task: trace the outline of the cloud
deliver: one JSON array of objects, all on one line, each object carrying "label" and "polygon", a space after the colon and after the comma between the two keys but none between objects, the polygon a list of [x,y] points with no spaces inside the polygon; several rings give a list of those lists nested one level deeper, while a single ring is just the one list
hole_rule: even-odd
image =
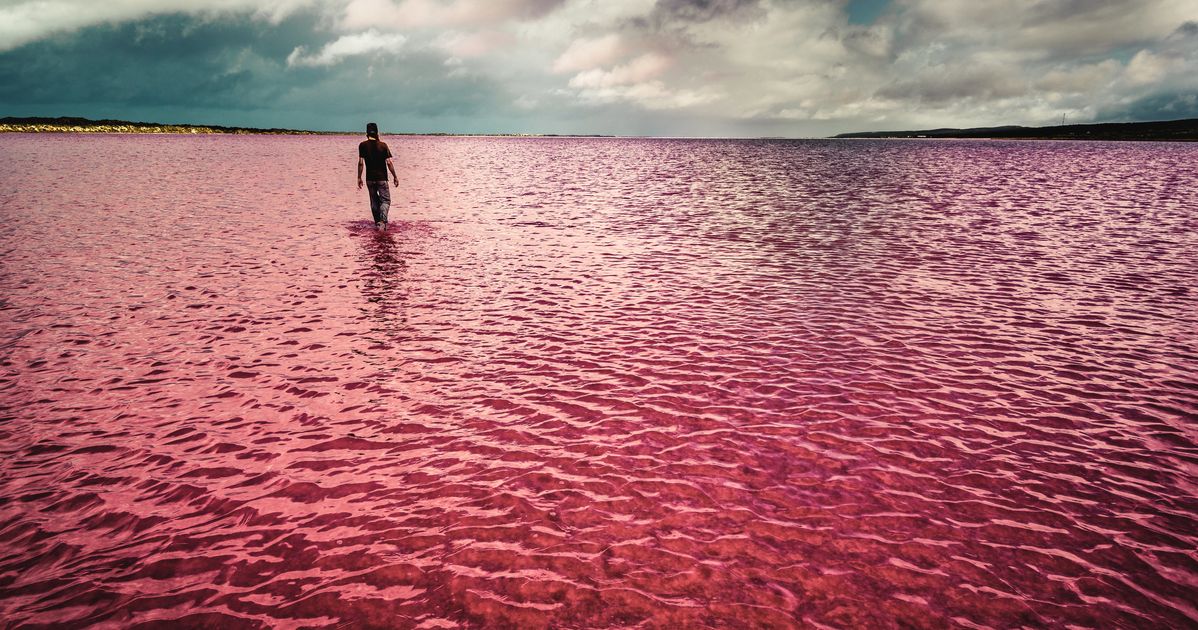
[{"label": "cloud", "polygon": [[482,30],[469,32],[449,32],[437,39],[437,45],[455,58],[465,58],[482,57],[504,47],[516,44],[516,38],[508,32],[497,30]]},{"label": "cloud", "polygon": [[300,10],[316,4],[316,0],[107,0],[100,2],[92,0],[17,0],[0,7],[0,51],[9,50],[55,33],[71,32],[85,27],[107,23],[113,23],[175,13],[196,13],[225,14],[237,12],[246,13],[277,23]]},{"label": "cloud", "polygon": [[513,103],[516,107],[527,110],[533,110],[540,104],[538,99],[527,95],[521,95],[514,100]]},{"label": "cloud", "polygon": [[649,21],[656,24],[675,22],[706,22],[731,18],[759,17],[765,13],[760,0],[657,0],[649,17]]},{"label": "cloud", "polygon": [[212,122],[248,122],[258,115],[277,125],[325,128],[369,114],[395,128],[611,133],[701,130],[768,135],[828,134],[858,129],[1051,123],[1067,112],[1071,121],[1130,118],[1189,112],[1198,89],[1198,35],[1193,0],[1012,0],[998,4],[965,0],[169,0],[0,0],[0,109],[15,113],[37,111],[53,114],[143,112],[150,117],[212,111]]},{"label": "cloud", "polygon": [[1027,92],[1027,86],[1015,72],[1008,68],[999,66],[981,67],[936,66],[929,69],[918,78],[898,80],[883,87],[876,92],[877,96],[890,99],[911,100],[936,104],[965,99],[1002,99],[1022,96]]},{"label": "cloud", "polygon": [[16,115],[76,115],[84,117],[336,130],[359,129],[364,120],[375,120],[387,129],[421,131],[502,130],[512,99],[502,85],[477,73],[450,74],[436,49],[405,47],[401,64],[390,53],[341,56],[339,63],[287,66],[287,57],[301,44],[317,59],[327,47],[332,58],[346,51],[321,32],[322,13],[302,11],[276,24],[225,17],[215,18],[173,14],[122,24],[104,24],[88,27],[70,36],[55,36],[0,55],[0,110]]},{"label": "cloud", "polygon": [[1159,53],[1170,58],[1183,62],[1198,60],[1198,21],[1188,21],[1182,24],[1167,37],[1156,47]]},{"label": "cloud", "polygon": [[403,36],[398,34],[384,34],[371,30],[366,32],[343,36],[325,45],[315,54],[308,55],[304,46],[298,46],[287,56],[287,66],[328,66],[339,62],[348,57],[377,53],[395,53],[400,51],[407,39]]},{"label": "cloud", "polygon": [[149,17],[176,14],[216,16],[247,15],[276,23],[301,11],[315,11],[335,17],[344,30],[354,32],[370,29],[386,30],[451,27],[492,26],[499,22],[533,20],[540,18],[560,7],[566,0],[453,0],[449,2],[434,0],[404,0],[397,3],[392,0],[36,0],[9,0],[0,5],[0,51],[12,49],[55,33],[67,33],[95,25],[141,20]]},{"label": "cloud", "polygon": [[716,90],[707,89],[670,88],[660,79],[674,63],[671,59],[659,53],[650,52],[639,56],[624,64],[617,65],[607,70],[596,68],[581,72],[571,78],[568,85],[575,90],[574,95],[583,102],[593,104],[598,103],[629,102],[652,110],[689,108],[714,101],[720,96]]},{"label": "cloud", "polygon": [[638,57],[626,64],[617,66],[609,70],[595,69],[588,70],[578,74],[570,80],[569,85],[576,88],[601,88],[640,83],[655,79],[663,74],[671,66],[671,60],[659,54],[653,53],[648,53]]},{"label": "cloud", "polygon": [[1101,120],[1123,121],[1162,120],[1171,120],[1191,118],[1198,118],[1198,89],[1188,92],[1169,92],[1156,94],[1141,98],[1132,98],[1124,102],[1111,104],[1096,113]]},{"label": "cloud", "polygon": [[1198,78],[1192,70],[1198,66],[1198,22],[1189,21],[1182,24],[1156,45],[1139,50],[1128,62],[1113,91],[1117,97],[1105,103],[1103,115],[1125,119],[1179,118],[1198,115],[1195,100],[1198,93]]},{"label": "cloud", "polygon": [[1123,46],[1141,44],[1162,38],[1183,21],[1194,17],[1194,0],[1013,0],[1006,2],[979,2],[975,0],[903,0],[902,17],[896,22],[904,37],[915,45],[934,42],[964,49],[1000,49],[1020,53],[1023,58],[1055,59],[1102,53]]},{"label": "cloud", "polygon": [[661,81],[648,81],[634,84],[614,84],[584,88],[570,95],[589,105],[620,103],[630,103],[648,110],[672,110],[690,108],[708,103],[719,98],[720,94],[710,90],[670,89]]},{"label": "cloud", "polygon": [[1124,74],[1125,79],[1131,86],[1142,86],[1157,83],[1168,74],[1170,60],[1147,50],[1141,50],[1129,61]]},{"label": "cloud", "polygon": [[389,0],[351,0],[344,9],[342,25],[350,30],[373,27],[393,29],[480,26],[493,26],[497,23],[512,20],[530,20],[540,18],[562,5],[565,0],[454,0],[447,2],[432,0],[404,0],[397,4]]},{"label": "cloud", "polygon": [[178,15],[166,15],[126,24],[103,24],[86,28],[71,36],[59,36],[32,43],[0,55],[0,104],[8,112],[34,104],[56,105],[60,111],[72,111],[92,103],[147,107],[181,105],[240,108],[265,103],[280,94],[276,81],[255,81],[255,77],[279,71],[283,59],[297,34],[311,30],[313,22],[299,18],[287,20],[265,32],[251,24],[196,19]]},{"label": "cloud", "polygon": [[619,59],[624,53],[621,37],[618,33],[609,33],[603,36],[592,38],[581,38],[573,41],[570,45],[555,61],[552,67],[552,71],[559,74],[593,69],[607,65]]},{"label": "cloud", "polygon": [[1091,92],[1108,86],[1119,74],[1122,70],[1122,66],[1116,60],[1108,59],[1100,62],[1088,64],[1065,64],[1049,70],[1034,84],[1035,89],[1044,92],[1074,94]]}]

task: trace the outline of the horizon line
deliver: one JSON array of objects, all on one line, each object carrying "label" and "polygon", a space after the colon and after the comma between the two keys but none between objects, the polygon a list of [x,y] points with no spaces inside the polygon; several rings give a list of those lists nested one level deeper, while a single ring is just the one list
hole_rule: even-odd
[{"label": "horizon line", "polygon": [[[200,123],[169,123],[138,121],[105,118],[99,119],[71,116],[6,116],[0,118],[0,133],[132,133],[189,134],[203,133],[239,135],[339,135],[351,136],[365,135],[364,131],[296,129],[275,127],[269,128]],[[869,139],[872,134],[878,138],[895,133],[897,138],[913,138],[912,134],[937,133],[927,139],[948,139],[942,134],[996,131],[1071,129],[1109,125],[1144,125],[1178,123],[1190,121],[1198,122],[1198,117],[1165,120],[1092,122],[1042,126],[1002,125],[959,128],[949,127],[903,130],[891,129],[843,132],[830,136],[787,136],[773,135],[751,136],[606,134],[598,133],[490,132],[461,132],[439,131],[415,132],[399,131],[379,134],[385,136],[478,137],[528,137],[681,139],[742,140],[798,140]],[[117,130],[88,131],[87,127],[126,127],[136,129],[178,128],[180,131],[155,131],[145,132]],[[11,129],[5,127],[73,127],[78,129]]]}]

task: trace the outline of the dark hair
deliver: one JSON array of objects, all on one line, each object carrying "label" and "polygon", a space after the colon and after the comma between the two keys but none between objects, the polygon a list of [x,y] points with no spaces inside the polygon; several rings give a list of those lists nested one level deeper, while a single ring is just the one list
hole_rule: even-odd
[{"label": "dark hair", "polygon": [[378,128],[377,124],[373,122],[368,122],[366,128],[366,135],[370,138],[378,139],[379,135]]}]

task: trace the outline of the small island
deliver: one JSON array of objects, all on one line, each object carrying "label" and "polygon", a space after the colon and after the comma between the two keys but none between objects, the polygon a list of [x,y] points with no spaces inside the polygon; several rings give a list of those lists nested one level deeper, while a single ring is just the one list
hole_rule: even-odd
[{"label": "small island", "polygon": [[843,133],[833,137],[842,139],[917,138],[999,139],[1084,140],[1121,141],[1198,141],[1198,117],[1183,120],[1121,123],[1076,124],[1040,127],[1009,126],[970,128],[965,129],[945,128],[910,131],[886,131]]}]

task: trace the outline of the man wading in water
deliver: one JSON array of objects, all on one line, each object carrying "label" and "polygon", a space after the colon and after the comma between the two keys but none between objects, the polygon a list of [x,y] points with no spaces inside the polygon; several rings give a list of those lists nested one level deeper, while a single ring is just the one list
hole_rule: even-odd
[{"label": "man wading in water", "polygon": [[366,130],[367,140],[360,143],[357,173],[357,183],[359,191],[363,186],[363,170],[366,174],[366,184],[369,194],[371,209],[376,228],[381,231],[386,231],[388,223],[388,212],[390,204],[390,193],[387,181],[387,170],[391,173],[394,184],[398,188],[398,179],[392,160],[392,155],[386,143],[380,141],[377,124],[372,122],[367,124]]}]

